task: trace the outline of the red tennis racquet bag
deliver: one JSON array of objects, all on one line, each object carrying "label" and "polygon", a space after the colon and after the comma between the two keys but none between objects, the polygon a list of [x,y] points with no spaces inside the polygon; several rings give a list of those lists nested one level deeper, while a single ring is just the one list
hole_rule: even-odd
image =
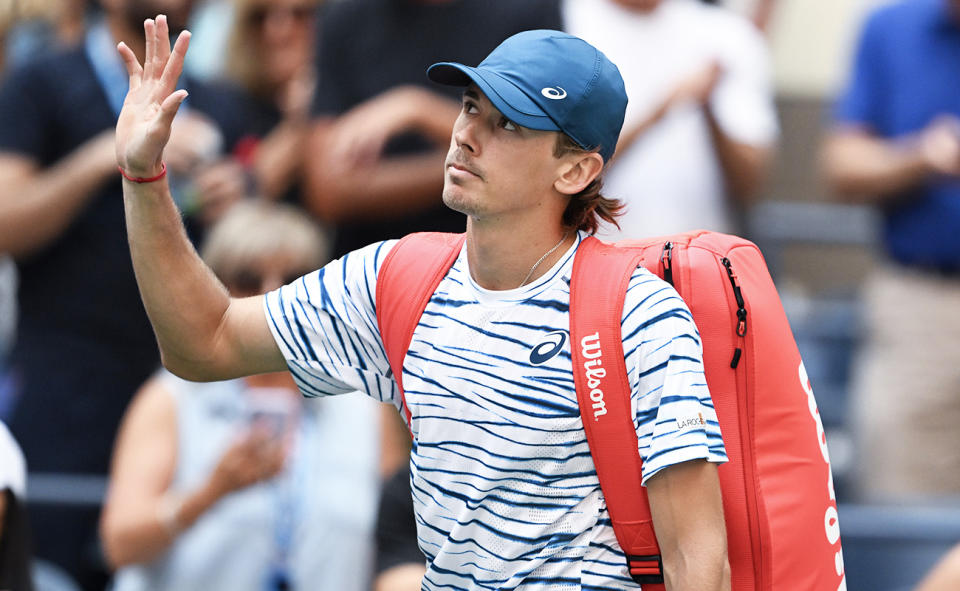
[{"label": "red tennis racquet bag", "polygon": [[[839,526],[826,440],[813,392],[777,293],[758,247],[741,238],[712,232],[698,231],[675,236],[609,244],[588,237],[577,251],[571,283],[570,330],[575,382],[584,426],[614,530],[634,578],[646,591],[663,589],[662,564],[640,471],[641,461],[631,414],[620,327],[625,292],[632,273],[640,264],[674,285],[689,307],[701,335],[706,376],[730,462],[719,467],[733,591],[836,591],[846,589]],[[425,233],[406,236],[391,252],[380,269],[377,287],[378,322],[394,376],[402,376],[402,364],[414,330],[431,295],[458,255],[464,235]],[[613,351],[606,374],[599,384],[587,378],[584,353],[595,355],[598,342],[601,351]],[[596,395],[600,389],[605,413],[595,413]]]}]

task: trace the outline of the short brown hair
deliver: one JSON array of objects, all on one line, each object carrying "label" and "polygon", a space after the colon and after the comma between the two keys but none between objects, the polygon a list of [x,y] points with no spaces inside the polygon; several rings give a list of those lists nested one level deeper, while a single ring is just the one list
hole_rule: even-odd
[{"label": "short brown hair", "polygon": [[[604,197],[601,193],[603,183],[601,174],[579,193],[572,195],[563,215],[563,225],[568,228],[585,231],[590,234],[596,233],[601,219],[619,228],[616,218],[621,215],[625,206],[620,200]],[[565,134],[559,132],[554,149],[554,156],[558,158],[570,153],[585,153],[590,151],[581,147],[571,138]]]}]

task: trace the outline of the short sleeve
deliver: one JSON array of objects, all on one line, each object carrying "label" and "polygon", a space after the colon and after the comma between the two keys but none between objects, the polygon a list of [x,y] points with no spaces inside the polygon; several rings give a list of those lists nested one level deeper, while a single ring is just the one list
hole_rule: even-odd
[{"label": "short sleeve", "polygon": [[377,325],[375,306],[376,279],[379,268],[395,241],[374,244],[349,254],[267,295],[264,304],[268,324],[294,378],[303,394],[309,397],[339,394],[359,390],[382,402],[389,402],[399,407],[398,391],[391,376],[389,366]]},{"label": "short sleeve", "polygon": [[879,12],[867,20],[858,42],[846,87],[836,102],[834,109],[834,117],[837,122],[843,124],[863,125],[876,128],[880,126],[882,99],[885,95],[883,77],[885,62],[883,53],[884,37]]},{"label": "short sleeve", "polygon": [[43,81],[37,66],[31,63],[14,71],[0,82],[0,152],[12,152],[42,161],[46,152],[45,141],[49,134],[47,128],[53,118],[46,113],[52,90],[44,89]]},{"label": "short sleeve", "polygon": [[779,127],[774,100],[769,52],[764,38],[750,23],[734,15],[721,15],[729,25],[730,33],[724,40],[721,50],[720,60],[723,70],[715,92],[711,99],[711,106],[720,126],[733,140],[750,145],[763,146],[774,143],[779,133]]},{"label": "short sleeve", "polygon": [[623,324],[624,346],[636,412],[636,422],[644,483],[661,469],[696,458],[718,463],[727,461],[719,426],[705,378],[700,336],[687,306],[672,287],[644,270],[634,276],[627,294]]}]

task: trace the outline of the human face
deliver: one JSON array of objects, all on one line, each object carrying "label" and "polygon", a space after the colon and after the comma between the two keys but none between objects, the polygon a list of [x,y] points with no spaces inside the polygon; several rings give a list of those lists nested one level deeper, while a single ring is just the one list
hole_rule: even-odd
[{"label": "human face", "polygon": [[307,0],[257,0],[250,5],[246,15],[248,29],[253,35],[263,60],[264,73],[274,85],[284,84],[295,76],[312,61],[314,29],[317,10],[316,4]]},{"label": "human face", "polygon": [[557,132],[534,130],[517,125],[500,113],[474,84],[464,92],[461,111],[454,125],[450,148],[445,162],[444,203],[451,208],[479,220],[502,216],[536,207],[552,195],[554,183],[559,175],[562,163],[553,153]]}]

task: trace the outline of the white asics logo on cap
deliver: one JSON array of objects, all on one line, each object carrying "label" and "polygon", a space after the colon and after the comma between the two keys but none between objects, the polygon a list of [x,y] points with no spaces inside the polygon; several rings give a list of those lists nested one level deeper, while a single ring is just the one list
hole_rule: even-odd
[{"label": "white asics logo on cap", "polygon": [[555,100],[558,100],[566,98],[567,94],[563,88],[559,87],[554,88],[550,87],[546,87],[541,90],[541,93],[544,97]]}]

